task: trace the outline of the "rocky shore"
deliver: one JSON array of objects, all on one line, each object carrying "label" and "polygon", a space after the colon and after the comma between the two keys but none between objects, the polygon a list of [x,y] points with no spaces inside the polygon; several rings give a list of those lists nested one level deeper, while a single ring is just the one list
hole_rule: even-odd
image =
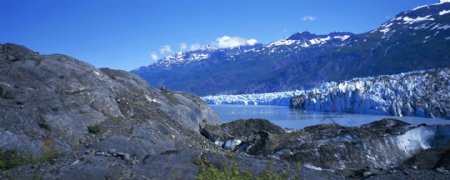
[{"label": "rocky shore", "polygon": [[[427,125],[414,126],[398,120],[390,119],[385,119],[357,127],[345,127],[335,124],[326,124],[313,126],[294,131],[287,131],[265,120],[249,119],[251,120],[240,120],[220,125],[220,129],[216,126],[207,126],[200,132],[217,145],[236,152],[240,152],[258,157],[267,157],[292,162],[300,162],[306,166],[317,170],[330,171],[346,177],[370,176],[389,172],[399,169],[406,170],[419,169],[434,170],[448,177],[448,158],[444,155],[449,149],[448,145],[450,141],[450,126],[444,125],[427,126]],[[432,154],[433,158],[427,157]]]}]

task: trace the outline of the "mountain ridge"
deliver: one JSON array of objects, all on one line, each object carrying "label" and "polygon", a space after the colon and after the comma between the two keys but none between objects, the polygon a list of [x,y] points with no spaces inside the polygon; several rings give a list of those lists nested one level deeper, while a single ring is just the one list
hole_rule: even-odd
[{"label": "mountain ridge", "polygon": [[347,80],[356,77],[363,77],[430,69],[450,66],[450,38],[450,14],[444,12],[450,9],[450,3],[439,3],[418,8],[400,13],[391,20],[384,23],[379,27],[371,31],[360,34],[347,34],[334,38],[319,35],[312,41],[305,37],[311,36],[313,33],[297,33],[259,48],[251,48],[233,55],[225,56],[219,56],[192,63],[164,68],[150,65],[144,70],[135,70],[131,72],[139,75],[156,86],[162,86],[177,90],[187,91],[200,95],[233,94],[259,93],[314,88],[323,82]]}]

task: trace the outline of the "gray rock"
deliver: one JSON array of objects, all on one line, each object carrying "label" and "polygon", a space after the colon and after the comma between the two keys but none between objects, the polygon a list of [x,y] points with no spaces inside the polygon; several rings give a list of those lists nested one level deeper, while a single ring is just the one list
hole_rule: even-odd
[{"label": "gray rock", "polygon": [[130,156],[127,152],[125,155],[124,153],[124,160],[129,161],[131,160]]},{"label": "gray rock", "polygon": [[[121,177],[130,178],[135,176],[125,163],[116,165],[126,167],[123,171],[115,171],[113,167],[100,167],[92,169],[75,166],[82,163],[90,163],[94,166],[106,165],[111,161],[117,161],[117,157],[109,157],[115,153],[107,150],[114,149],[118,152],[123,152],[122,158],[133,164],[135,157],[139,159],[149,155],[155,155],[170,150],[200,150],[206,148],[217,151],[221,149],[210,143],[206,143],[205,138],[200,134],[199,127],[207,125],[217,125],[221,122],[215,112],[200,99],[190,94],[151,87],[148,83],[137,76],[127,72],[108,69],[99,69],[68,56],[58,54],[48,55],[41,55],[22,46],[11,44],[0,44],[0,102],[0,150],[8,150],[17,151],[25,155],[30,154],[38,157],[50,151],[58,151],[60,155],[51,169],[39,168],[46,171],[57,171],[69,164],[75,163],[69,173],[61,175],[62,179],[98,177]],[[80,154],[86,154],[81,159],[72,159]],[[82,174],[73,177],[72,170]],[[94,149],[96,153],[85,148]],[[24,174],[25,169],[19,170]]]},{"label": "gray rock", "polygon": [[[371,176],[373,173],[372,169],[383,168],[387,168],[400,165],[404,161],[425,149],[450,143],[450,135],[447,133],[450,128],[450,126],[421,126],[415,127],[401,121],[392,119],[385,119],[380,121],[376,121],[359,127],[345,127],[335,124],[326,124],[307,127],[302,130],[286,133],[281,129],[269,127],[266,121],[259,120],[253,120],[246,123],[242,122],[236,122],[221,124],[222,128],[212,127],[206,127],[202,130],[202,134],[207,135],[211,141],[217,142],[228,137],[235,137],[243,141],[239,143],[234,142],[234,138],[226,140],[223,148],[233,150],[239,152],[245,152],[252,155],[270,157],[299,162],[326,169],[360,171],[362,177],[367,167],[369,170],[367,176]],[[241,123],[246,125],[242,126]]]},{"label": "gray rock", "polygon": [[15,97],[16,93],[15,89],[9,84],[4,82],[0,82],[0,98],[11,99],[13,99]]},{"label": "gray rock", "polygon": [[[41,149],[46,149],[48,145],[62,152],[69,152],[80,143],[105,152],[112,148],[138,155],[154,154],[178,148],[182,149],[186,147],[185,140],[190,139],[195,140],[201,138],[199,131],[200,124],[218,124],[219,120],[216,114],[199,98],[188,94],[156,89],[137,76],[127,72],[108,69],[97,69],[90,65],[68,56],[56,54],[52,55],[40,55],[24,47],[12,44],[0,44],[0,74],[0,133],[7,132],[0,141],[1,148],[22,151],[26,153],[39,154]],[[100,134],[94,136],[88,132],[88,127],[96,125],[100,128]],[[200,141],[194,143],[199,148]]]},{"label": "gray rock", "polygon": [[114,149],[110,149],[109,148],[108,153],[113,154],[117,153],[116,152],[116,150]]},{"label": "gray rock", "polygon": [[97,152],[94,154],[97,156],[106,156],[106,153],[101,151]]}]

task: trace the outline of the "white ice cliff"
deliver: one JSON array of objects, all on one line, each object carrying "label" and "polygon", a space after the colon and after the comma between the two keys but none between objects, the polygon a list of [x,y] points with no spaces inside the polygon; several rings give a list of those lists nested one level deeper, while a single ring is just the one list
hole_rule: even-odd
[{"label": "white ice cliff", "polygon": [[252,94],[230,95],[205,96],[201,98],[207,103],[219,105],[220,104],[230,104],[251,105],[271,105],[288,106],[291,98],[296,95],[299,95],[305,92],[301,91],[296,91],[276,92],[270,93]]},{"label": "white ice cliff", "polygon": [[450,69],[433,70],[418,71],[393,75],[385,75],[376,77],[356,78],[348,81],[338,82],[329,82],[322,84],[320,88],[304,90],[257,94],[229,95],[207,96],[201,98],[209,104],[231,104],[254,105],[289,105],[294,108],[316,111],[357,113],[366,114],[380,114],[402,116],[441,117],[450,119]]},{"label": "white ice cliff", "polygon": [[307,110],[331,112],[342,112],[368,114],[383,114],[399,116],[403,116],[440,117],[450,119],[450,73],[449,69],[419,71],[394,75],[363,78],[359,78],[348,81],[340,82],[332,82],[323,84],[321,89],[315,89],[307,91],[300,95],[293,97],[291,103],[291,107]]}]

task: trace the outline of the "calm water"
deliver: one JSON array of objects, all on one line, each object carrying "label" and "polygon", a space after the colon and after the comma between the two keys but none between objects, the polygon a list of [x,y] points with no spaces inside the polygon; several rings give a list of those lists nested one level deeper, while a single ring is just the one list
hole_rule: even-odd
[{"label": "calm water", "polygon": [[399,117],[395,116],[373,115],[356,114],[334,113],[312,112],[290,109],[286,106],[256,106],[234,105],[211,105],[213,109],[217,112],[223,122],[227,122],[238,119],[259,118],[266,119],[282,127],[298,129],[312,125],[332,123],[334,122],[344,126],[358,126],[386,118],[394,118],[416,125],[424,123],[429,124],[450,124],[450,120],[415,117]]}]

